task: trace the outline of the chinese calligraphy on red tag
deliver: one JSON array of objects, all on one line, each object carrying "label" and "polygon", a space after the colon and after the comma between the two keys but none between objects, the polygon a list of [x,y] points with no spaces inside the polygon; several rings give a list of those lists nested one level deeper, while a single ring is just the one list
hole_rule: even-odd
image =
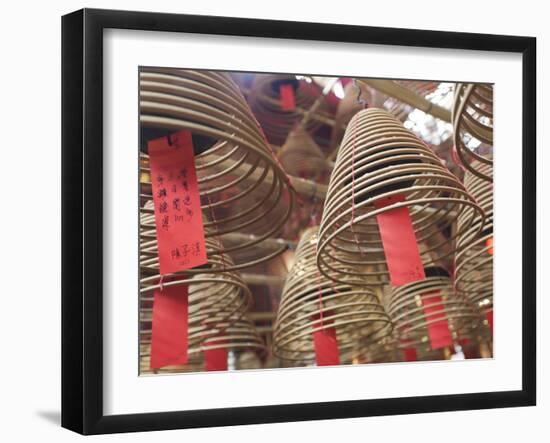
[{"label": "chinese calligraphy on red tag", "polygon": [[183,131],[148,142],[155,218],[157,236],[160,273],[163,275],[195,267],[207,263],[202,216],[200,204],[200,198],[194,160],[192,138],[189,131]]}]

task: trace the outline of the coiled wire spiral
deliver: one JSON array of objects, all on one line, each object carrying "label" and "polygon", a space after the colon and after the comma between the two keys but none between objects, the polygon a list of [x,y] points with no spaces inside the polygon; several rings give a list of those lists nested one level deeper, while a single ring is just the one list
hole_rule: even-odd
[{"label": "coiled wire spiral", "polygon": [[[159,272],[155,233],[150,234],[150,227],[142,227],[153,215],[141,214],[142,225],[140,251],[140,366],[145,373],[149,371],[153,297],[154,291],[173,286],[188,286],[188,335],[190,363],[184,367],[161,369],[169,371],[196,370],[201,363],[202,350],[216,348],[264,350],[265,346],[252,324],[246,317],[246,313],[251,303],[252,295],[237,271],[232,270],[234,266],[231,258],[227,255],[216,255],[209,258],[208,266],[191,269],[181,272],[161,276]],[[206,238],[207,249],[214,249],[218,247],[216,238]],[[154,237],[153,241],[142,237],[148,233]]]},{"label": "coiled wire spiral", "polygon": [[[388,312],[395,326],[394,331],[401,347],[413,347],[421,349],[426,346],[425,352],[431,350],[428,334],[428,326],[445,320],[448,324],[454,342],[464,338],[472,339],[478,336],[482,321],[479,311],[464,298],[455,292],[450,278],[444,275],[430,276],[423,280],[392,288]],[[430,297],[436,294],[440,297]],[[429,315],[424,311],[429,309]]]},{"label": "coiled wire spiral", "polygon": [[[481,233],[477,234],[477,229],[473,229],[469,232],[465,232],[458,240],[459,250],[455,257],[455,286],[458,292],[465,296],[483,312],[488,314],[493,308],[493,184],[468,171],[464,175],[464,184],[483,208],[486,214],[485,220],[477,220],[474,226],[482,224]],[[492,177],[491,166],[474,163],[474,167],[483,174]],[[458,226],[462,226],[463,220],[459,216]]]},{"label": "coiled wire spiral", "polygon": [[[303,112],[310,109],[322,92],[316,84],[298,80],[295,76],[283,75],[257,75],[251,89],[250,104],[253,111],[265,132],[268,139],[272,144],[279,145],[284,143],[289,133],[302,118]],[[279,88],[281,84],[287,84],[294,88],[296,110],[282,110]],[[317,116],[308,120],[305,128],[308,133],[313,133],[323,124]],[[327,115],[327,105],[323,102],[318,110],[316,115]]]},{"label": "coiled wire spiral", "polygon": [[319,273],[316,266],[315,258],[318,227],[312,227],[305,231],[297,247],[295,262],[287,275],[274,328],[274,340],[273,347],[275,355],[283,359],[305,364],[315,360],[315,356],[312,333],[327,328],[335,328],[342,363],[353,361],[353,356],[362,352],[361,348],[380,341],[391,333],[391,322],[375,293],[369,287],[354,287],[344,284],[336,284]]},{"label": "coiled wire spiral", "polygon": [[[457,83],[455,89],[454,100],[452,108],[452,117],[456,152],[461,163],[469,172],[486,181],[492,181],[493,151],[493,85],[481,84],[467,84]],[[479,145],[472,149],[467,145],[474,142]]]},{"label": "coiled wire spiral", "polygon": [[[484,220],[483,211],[459,180],[443,166],[440,159],[396,118],[384,110],[372,108],[361,111],[354,116],[348,126],[330,180],[320,227],[317,260],[320,271],[334,281],[350,284],[361,284],[366,274],[387,279],[387,270],[376,215],[398,207],[408,207],[424,265],[429,266],[452,257],[455,251],[454,240],[465,232],[470,232],[476,220]],[[404,195],[404,201],[376,209],[373,202],[397,195]],[[450,229],[459,216],[465,222],[454,233]],[[477,230],[482,230],[478,223]]]}]

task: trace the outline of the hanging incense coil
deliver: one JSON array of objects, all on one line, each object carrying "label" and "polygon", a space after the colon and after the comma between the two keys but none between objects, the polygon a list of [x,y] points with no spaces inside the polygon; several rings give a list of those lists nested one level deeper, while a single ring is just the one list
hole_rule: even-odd
[{"label": "hanging incense coil", "polygon": [[[493,310],[493,184],[468,171],[464,175],[464,184],[485,211],[486,218],[477,220],[473,228],[482,223],[481,233],[477,234],[477,229],[471,229],[458,238],[457,243],[460,249],[455,258],[455,286],[457,291],[467,298],[483,312],[486,314]],[[482,174],[486,176],[492,176],[491,166],[473,163],[474,167]],[[460,216],[458,222],[459,229],[464,222]]]},{"label": "hanging incense coil", "polygon": [[278,156],[281,164],[287,173],[294,176],[304,178],[315,181],[323,181],[323,177],[327,172],[327,164],[324,155],[319,147],[312,138],[302,126],[298,124],[289,134],[285,143],[278,152]]},{"label": "hanging incense coil", "polygon": [[[266,353],[266,347],[251,321],[246,316],[234,318],[229,326],[223,329],[223,331],[214,336],[210,336],[201,341],[189,345],[188,354],[189,360],[187,364],[183,365],[175,365],[153,370],[150,367],[150,350],[151,346],[150,335],[144,337],[140,345],[140,374],[155,373],[163,373],[200,372],[205,370],[205,351],[221,349],[238,356],[244,353],[252,353],[257,356],[259,361]],[[239,369],[237,368],[228,367],[228,369]]]},{"label": "hanging incense coil", "polygon": [[[464,168],[481,179],[492,181],[493,147],[493,85],[481,84],[468,84],[458,83],[455,88],[454,102],[452,108],[452,118],[454,134],[454,141],[458,158]],[[491,168],[480,168],[485,165]]]},{"label": "hanging incense coil", "polygon": [[[249,96],[251,108],[262,127],[269,142],[275,145],[282,145],[293,127],[302,119],[304,112],[310,109],[322,92],[319,86],[314,83],[296,79],[293,75],[268,75],[256,74]],[[280,85],[289,85],[293,89],[295,101],[295,110],[283,110],[280,94]],[[318,118],[311,116],[306,123],[306,131],[313,134],[322,124]],[[317,113],[323,115],[328,111],[325,103],[321,103]]]},{"label": "hanging incense coil", "polygon": [[[376,215],[404,206],[408,209],[424,266],[436,264],[453,257],[456,249],[454,239],[464,233],[469,231],[476,220],[484,218],[483,211],[466,190],[461,182],[443,166],[441,160],[409,130],[405,129],[399,120],[384,110],[371,108],[362,111],[354,116],[347,129],[329,182],[319,234],[317,261],[320,271],[334,281],[351,284],[362,284],[366,275],[387,279],[387,270]],[[376,209],[375,203],[397,195],[404,200]],[[460,215],[465,223],[455,233],[450,229]]]},{"label": "hanging incense coil", "polygon": [[343,284],[337,284],[325,278],[318,272],[315,259],[318,227],[312,227],[305,231],[296,249],[295,262],[287,275],[274,328],[274,341],[273,346],[274,354],[283,359],[298,362],[315,362],[315,354],[313,342],[313,332],[334,327],[341,357],[345,359],[346,351],[353,348],[360,342],[376,342],[391,333],[391,323],[375,293],[368,287],[353,287]]},{"label": "hanging incense coil", "polygon": [[142,276],[140,280],[140,297],[141,333],[146,337],[150,337],[150,330],[147,326],[152,320],[151,316],[154,292],[166,288],[176,286],[187,286],[189,296],[189,341],[190,345],[198,344],[211,337],[215,337],[222,333],[234,322],[243,317],[251,302],[251,293],[237,272],[221,271],[216,274],[197,274],[193,275],[171,274],[164,276],[162,282],[159,275],[147,276]]},{"label": "hanging incense coil", "polygon": [[[278,154],[281,164],[287,173],[293,176],[307,179],[314,183],[327,183],[330,172],[323,154],[318,146],[312,138],[300,124],[296,128],[291,131],[285,143],[282,147]],[[322,201],[315,199],[303,199],[297,207],[296,207],[284,228],[282,235],[285,238],[294,240],[299,236],[301,231],[304,227],[309,225],[312,218],[318,221],[322,210]]]},{"label": "hanging incense coil", "polygon": [[453,341],[456,342],[460,339],[468,338],[477,335],[482,322],[479,312],[466,299],[455,293],[450,278],[442,273],[438,275],[430,276],[423,280],[392,288],[392,295],[388,308],[388,312],[395,326],[394,330],[404,347],[419,347],[423,344],[429,346],[428,327],[443,321],[447,322]]},{"label": "hanging incense coil", "polygon": [[[218,236],[220,247],[208,250],[208,257],[230,253],[238,266],[245,267],[267,260],[284,251],[284,247],[274,250],[263,247],[264,240],[278,235],[290,215],[293,205],[293,194],[289,191],[287,176],[279,164],[240,91],[228,75],[216,72],[157,68],[143,68],[140,72],[140,122],[143,139],[165,135],[182,130],[189,130],[192,135],[202,212],[209,216],[204,225],[207,237]],[[141,197],[143,202],[151,198],[151,186],[147,183],[148,157],[142,152],[141,159]],[[247,255],[247,260],[241,260],[240,253]],[[246,236],[231,236],[245,232]],[[152,214],[152,209],[145,209],[146,213]]]}]

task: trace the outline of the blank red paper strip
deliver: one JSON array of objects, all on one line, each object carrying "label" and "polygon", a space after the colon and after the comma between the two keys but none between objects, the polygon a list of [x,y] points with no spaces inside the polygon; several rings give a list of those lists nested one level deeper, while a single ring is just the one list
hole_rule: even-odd
[{"label": "blank red paper strip", "polygon": [[[388,268],[391,284],[396,287],[425,279],[425,274],[419,251],[411,218],[407,207],[401,207],[378,214],[377,219],[381,238]],[[398,195],[378,200],[374,202],[376,210],[405,200],[404,195]]]},{"label": "blank red paper strip", "polygon": [[407,361],[416,361],[417,359],[417,353],[415,348],[406,348],[402,350],[404,356],[404,360]]},{"label": "blank red paper strip", "polygon": [[152,326],[151,352],[150,369],[156,369],[171,365],[180,365],[188,363],[188,289],[186,285],[166,286],[162,291],[158,290],[154,292]]},{"label": "blank red paper strip", "polygon": [[151,177],[160,269],[161,275],[180,271],[198,266],[207,263],[200,199],[194,160],[192,138],[189,131],[181,131],[168,137],[164,137],[148,142],[148,149],[150,161]]},{"label": "blank red paper strip", "polygon": [[432,349],[438,349],[453,345],[453,340],[448,323],[445,317],[444,307],[441,296],[439,292],[434,292],[427,294],[423,294],[421,298],[426,321],[434,323],[427,324],[428,334]]},{"label": "blank red paper strip", "polygon": [[281,109],[287,111],[291,111],[295,110],[296,105],[295,104],[295,95],[293,85],[289,84],[281,84],[279,89],[281,104]]},{"label": "blank red paper strip", "polygon": [[224,371],[228,369],[228,354],[226,348],[220,348],[216,349],[204,350],[205,366],[206,371]]},{"label": "blank red paper strip", "polygon": [[[407,207],[400,207],[383,212],[377,215],[377,220],[392,286],[397,287],[422,280],[426,278],[411,218]],[[428,325],[428,333],[432,348],[436,349],[453,344],[447,321],[443,318],[441,321]],[[423,295],[423,308],[427,321],[444,317],[444,314],[435,314],[438,308],[426,306],[435,300],[442,298],[438,295],[429,294],[426,302]],[[374,206],[379,209],[401,202],[405,201],[405,195],[398,195],[374,201]]]},{"label": "blank red paper strip", "polygon": [[313,334],[314,347],[316,359],[316,364],[319,366],[327,366],[338,365],[340,364],[339,353],[335,330],[332,326],[331,327],[316,331]]}]

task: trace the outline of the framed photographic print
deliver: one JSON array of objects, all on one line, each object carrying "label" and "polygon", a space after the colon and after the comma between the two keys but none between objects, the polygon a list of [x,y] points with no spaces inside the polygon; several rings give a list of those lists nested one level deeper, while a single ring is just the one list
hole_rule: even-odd
[{"label": "framed photographic print", "polygon": [[534,405],[536,400],[535,285],[536,230],[535,203],[535,38],[200,16],[84,9],[62,17],[63,188],[62,426],[84,434],[123,432]]}]

